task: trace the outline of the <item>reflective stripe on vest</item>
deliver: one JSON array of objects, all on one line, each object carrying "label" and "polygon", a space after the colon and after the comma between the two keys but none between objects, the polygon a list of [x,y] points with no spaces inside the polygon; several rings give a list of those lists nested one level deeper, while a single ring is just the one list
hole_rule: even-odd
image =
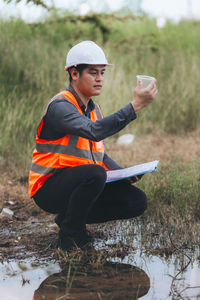
[{"label": "reflective stripe on vest", "polygon": [[[54,144],[42,144],[37,142],[36,145],[36,149],[37,151],[42,153],[46,152],[63,154],[80,157],[87,159],[92,159],[91,150],[77,148],[77,145],[79,138],[78,136],[72,136],[72,134],[69,138],[69,140],[67,146],[66,145]],[[95,159],[95,161],[99,161],[103,159],[102,154],[104,153],[100,152],[93,152],[93,155]]]},{"label": "reflective stripe on vest", "polygon": [[[107,170],[107,169],[103,162],[104,152],[104,146],[103,141],[97,142],[86,139],[78,136],[70,135],[69,134],[59,139],[55,140],[47,141],[49,140],[40,139],[40,135],[43,125],[43,120],[48,110],[49,105],[54,101],[58,99],[64,99],[72,103],[82,115],[83,113],[76,100],[72,93],[69,91],[63,91],[50,100],[40,123],[38,127],[36,141],[36,148],[33,153],[33,158],[30,171],[29,178],[29,192],[31,197],[36,193],[39,188],[41,188],[47,178],[48,178],[54,174],[59,170],[66,167],[71,167],[84,164],[92,164],[96,163],[102,166]],[[90,117],[93,122],[97,120],[102,118],[101,112],[99,107],[95,103],[95,109],[90,113]]]}]

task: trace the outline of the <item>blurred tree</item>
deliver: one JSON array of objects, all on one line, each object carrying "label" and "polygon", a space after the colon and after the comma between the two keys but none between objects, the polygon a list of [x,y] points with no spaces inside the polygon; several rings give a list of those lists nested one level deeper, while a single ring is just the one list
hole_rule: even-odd
[{"label": "blurred tree", "polygon": [[[104,12],[111,13],[112,11],[110,7],[109,2],[106,0],[100,0],[102,1],[96,0],[79,0],[75,1],[78,7],[82,4],[88,4],[90,7],[92,11],[96,11],[97,6],[98,8],[98,12]],[[122,15],[125,14],[125,15],[129,13],[137,14],[141,14],[142,11],[141,6],[142,0],[124,0],[123,2],[123,6],[119,11]],[[41,6],[49,11],[55,10],[55,5],[54,0],[25,0],[27,4],[32,3],[37,6]],[[6,3],[10,3],[12,2],[19,3],[23,1],[24,0],[2,0]]]},{"label": "blurred tree", "polygon": [[142,0],[126,0],[125,3],[125,5],[124,6],[128,8],[132,13],[141,13],[142,9],[141,8]]},{"label": "blurred tree", "polygon": [[119,9],[118,13],[123,16],[128,15],[143,15],[142,6],[142,0],[124,0],[123,2],[123,6]]},{"label": "blurred tree", "polygon": [[[31,2],[36,5],[41,6],[44,8],[47,8],[45,9],[50,10],[51,8],[45,4],[43,0],[26,0],[26,3],[30,3]],[[4,2],[9,3],[14,2],[18,3],[22,1],[23,0],[3,0]]]}]

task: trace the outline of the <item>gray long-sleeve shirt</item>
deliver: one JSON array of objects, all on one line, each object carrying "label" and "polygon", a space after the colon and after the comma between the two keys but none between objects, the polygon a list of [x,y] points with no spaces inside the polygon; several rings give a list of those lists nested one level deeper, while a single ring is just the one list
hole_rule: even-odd
[{"label": "gray long-sleeve shirt", "polygon": [[[70,134],[83,137],[95,141],[99,141],[113,135],[118,132],[122,129],[133,120],[136,119],[136,114],[131,103],[125,106],[118,111],[102,119],[95,122],[92,122],[89,117],[91,112],[94,108],[95,105],[91,98],[89,101],[87,109],[71,85],[68,88],[69,91],[73,93],[80,107],[83,112],[83,115],[79,113],[75,106],[69,101],[69,102],[64,99],[58,100],[53,101],[49,106],[46,114],[44,118],[44,122],[42,130],[40,134],[41,139],[51,140],[55,140],[60,138],[67,134]],[[105,153],[103,162],[108,169],[117,169],[122,168]]]}]

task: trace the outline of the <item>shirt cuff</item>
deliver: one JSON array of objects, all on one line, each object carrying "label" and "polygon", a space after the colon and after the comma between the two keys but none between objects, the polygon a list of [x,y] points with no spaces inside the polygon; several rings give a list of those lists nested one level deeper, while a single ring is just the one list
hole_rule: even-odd
[{"label": "shirt cuff", "polygon": [[128,123],[136,119],[137,117],[137,115],[134,109],[132,104],[130,103],[128,104],[122,108],[123,113],[125,114],[126,118],[128,121]]}]

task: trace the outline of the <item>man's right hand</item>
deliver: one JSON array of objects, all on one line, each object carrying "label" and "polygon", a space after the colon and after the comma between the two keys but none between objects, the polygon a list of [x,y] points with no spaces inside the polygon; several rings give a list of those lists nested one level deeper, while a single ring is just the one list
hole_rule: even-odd
[{"label": "man's right hand", "polygon": [[156,82],[154,79],[147,88],[143,89],[141,89],[141,81],[139,81],[139,85],[134,89],[134,97],[132,102],[131,102],[136,113],[138,112],[151,103],[155,98],[158,92],[157,88],[156,87]]}]

